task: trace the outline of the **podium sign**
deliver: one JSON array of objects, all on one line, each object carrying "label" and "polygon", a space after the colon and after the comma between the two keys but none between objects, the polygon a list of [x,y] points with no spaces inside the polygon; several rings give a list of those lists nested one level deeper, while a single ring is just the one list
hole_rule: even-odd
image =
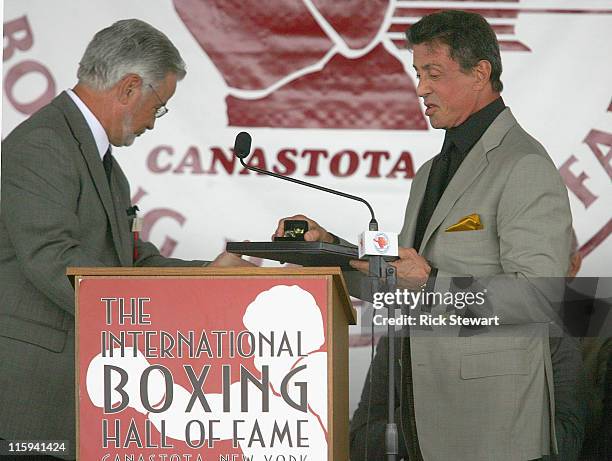
[{"label": "podium sign", "polygon": [[[260,269],[213,270],[215,269],[156,269],[155,274],[172,272],[176,275],[148,276],[143,269],[111,269],[111,275],[95,275],[96,270],[76,269],[77,309],[77,439],[78,459],[87,460],[199,461],[250,460],[322,460],[341,459],[339,449],[347,459],[348,404],[337,403],[348,398],[348,386],[346,334],[334,328],[334,299],[342,299],[334,289],[330,269],[284,271]],[[336,313],[347,318],[338,325],[354,321],[352,310],[346,305]],[[336,366],[344,369],[345,377],[334,371]]]}]

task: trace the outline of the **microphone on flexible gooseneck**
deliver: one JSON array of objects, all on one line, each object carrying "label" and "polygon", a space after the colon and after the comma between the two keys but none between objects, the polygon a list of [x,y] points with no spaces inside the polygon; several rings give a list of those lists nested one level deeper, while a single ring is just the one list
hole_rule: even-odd
[{"label": "microphone on flexible gooseneck", "polygon": [[[396,285],[396,269],[384,261],[383,254],[398,256],[397,233],[390,238],[392,233],[379,232],[373,209],[365,199],[332,189],[285,176],[247,165],[244,160],[250,153],[252,137],[247,133],[241,132],[235,137],[234,152],[239,159],[244,168],[267,175],[364,203],[369,209],[371,216],[369,231],[363,232],[359,237],[358,254],[360,258],[367,255],[369,260],[369,266],[370,280],[373,284],[372,292],[384,290],[390,292],[394,292]],[[389,344],[387,361],[388,369],[388,419],[385,432],[385,441],[387,461],[396,461],[398,453],[398,444],[399,440],[397,426],[395,422],[395,330],[394,323],[389,321],[387,325],[387,331]],[[388,319],[394,318],[394,303],[389,303],[388,308]],[[371,379],[370,373],[370,392],[372,392]]]},{"label": "microphone on flexible gooseneck", "polygon": [[372,207],[365,199],[346,193],[322,186],[282,175],[248,165],[243,161],[250,153],[252,139],[249,133],[245,132],[240,132],[236,137],[234,147],[234,153],[244,168],[260,173],[285,180],[308,187],[364,203],[368,208],[371,215],[371,219],[369,223],[369,231],[378,231],[378,224]]}]

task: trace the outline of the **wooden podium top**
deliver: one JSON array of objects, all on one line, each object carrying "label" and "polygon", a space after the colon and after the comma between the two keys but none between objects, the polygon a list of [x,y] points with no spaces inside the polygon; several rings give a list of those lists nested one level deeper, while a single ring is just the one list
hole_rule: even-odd
[{"label": "wooden podium top", "polygon": [[285,268],[277,267],[239,267],[223,268],[202,266],[204,267],[68,267],[66,272],[68,276],[208,276],[212,275],[221,276],[270,275],[268,276],[293,276],[297,275],[312,276],[320,276],[329,275],[342,277],[342,270],[338,267],[289,267]]},{"label": "wooden podium top", "polygon": [[78,277],[117,277],[121,278],[128,277],[225,277],[229,276],[240,277],[259,276],[282,277],[301,276],[305,277],[332,276],[333,283],[337,286],[342,305],[350,324],[356,324],[356,313],[352,305],[341,269],[337,267],[290,267],[286,268],[264,267],[235,267],[229,268],[207,267],[68,267],[66,273],[71,279]]}]

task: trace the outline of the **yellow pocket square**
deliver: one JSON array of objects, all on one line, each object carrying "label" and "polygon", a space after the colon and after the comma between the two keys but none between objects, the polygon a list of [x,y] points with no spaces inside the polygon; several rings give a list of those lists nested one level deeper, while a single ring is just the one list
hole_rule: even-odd
[{"label": "yellow pocket square", "polygon": [[476,230],[480,230],[484,228],[480,220],[480,216],[477,214],[471,214],[464,217],[458,222],[445,229],[445,232],[469,231]]}]

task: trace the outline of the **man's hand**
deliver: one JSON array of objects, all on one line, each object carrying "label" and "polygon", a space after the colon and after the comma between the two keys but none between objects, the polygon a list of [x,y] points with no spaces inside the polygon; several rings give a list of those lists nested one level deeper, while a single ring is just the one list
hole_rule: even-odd
[{"label": "man's hand", "polygon": [[208,267],[256,267],[255,265],[243,259],[239,256],[235,254],[224,251],[217,256],[211,263]]},{"label": "man's hand", "polygon": [[333,243],[333,237],[322,227],[318,223],[303,215],[297,215],[289,217],[283,218],[279,221],[276,231],[271,238],[284,236],[284,220],[305,220],[308,224],[308,231],[304,235],[304,239],[307,241],[320,241],[329,243]]},{"label": "man's hand", "polygon": [[[431,269],[427,261],[417,253],[414,248],[405,248],[399,247],[399,260],[388,263],[396,268],[398,283],[399,286],[413,290],[418,290],[427,282]],[[352,267],[367,274],[369,273],[369,261],[353,260],[349,262]]]}]

